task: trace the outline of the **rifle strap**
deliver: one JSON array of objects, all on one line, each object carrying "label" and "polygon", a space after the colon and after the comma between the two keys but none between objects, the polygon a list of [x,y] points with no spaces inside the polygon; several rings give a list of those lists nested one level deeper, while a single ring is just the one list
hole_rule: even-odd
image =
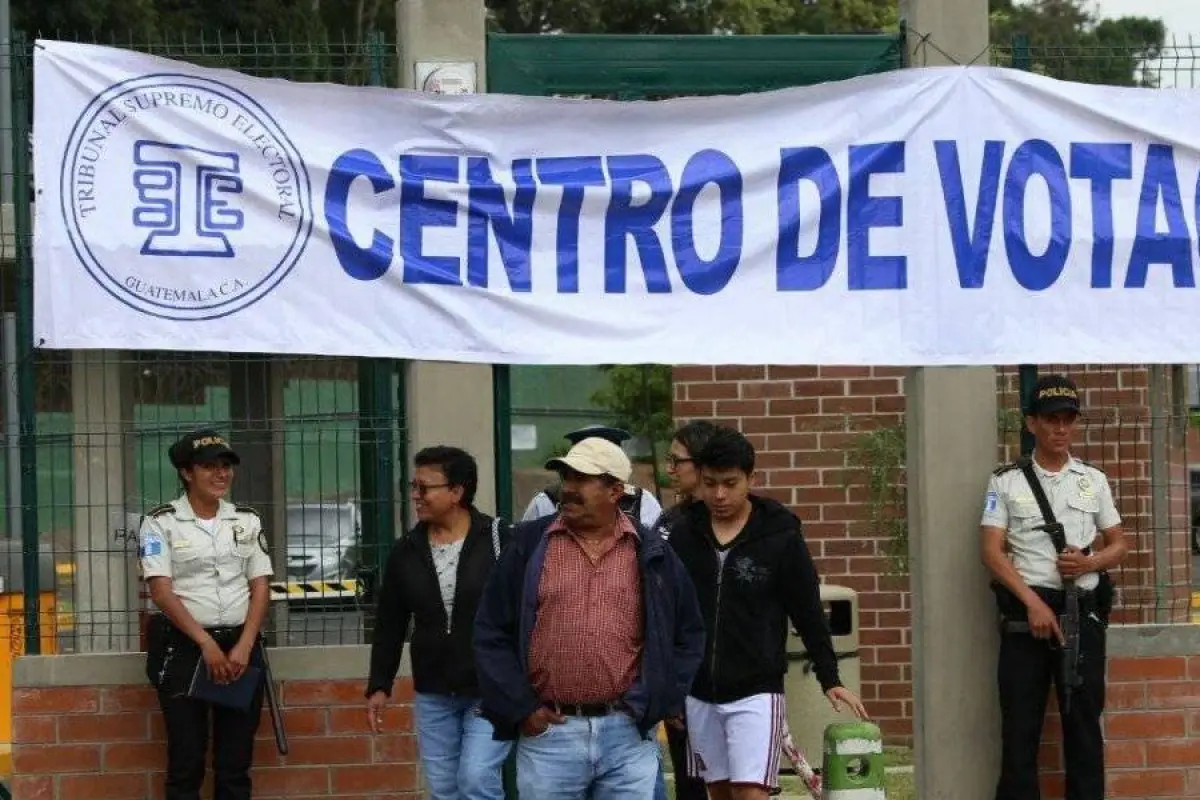
[{"label": "rifle strap", "polygon": [[[1045,526],[1054,526],[1057,521],[1040,480],[1034,470],[1032,459],[1028,457],[1022,457],[1017,463],[1028,483],[1040,510]],[[1051,539],[1056,551],[1060,553],[1066,549],[1066,544],[1065,532],[1056,537],[1051,533]],[[1047,532],[1053,529],[1048,527]]]}]

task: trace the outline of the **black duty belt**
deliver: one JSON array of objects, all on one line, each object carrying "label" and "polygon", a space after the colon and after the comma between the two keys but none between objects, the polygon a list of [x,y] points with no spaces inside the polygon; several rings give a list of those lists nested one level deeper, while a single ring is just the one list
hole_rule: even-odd
[{"label": "black duty belt", "polygon": [[550,705],[557,712],[565,716],[588,717],[600,717],[619,711],[623,708],[619,702],[603,702],[599,703],[572,704],[564,703],[554,703]]},{"label": "black duty belt", "polygon": [[[1026,617],[1002,617],[1000,624],[1001,631],[1007,633],[1031,633],[1031,627]],[[1046,590],[1038,591],[1035,587],[1035,591],[1050,608],[1056,617],[1062,613],[1062,605],[1060,600],[1063,593],[1059,590]],[[1096,611],[1098,607],[1095,590],[1078,591],[1079,608],[1081,615]]]}]

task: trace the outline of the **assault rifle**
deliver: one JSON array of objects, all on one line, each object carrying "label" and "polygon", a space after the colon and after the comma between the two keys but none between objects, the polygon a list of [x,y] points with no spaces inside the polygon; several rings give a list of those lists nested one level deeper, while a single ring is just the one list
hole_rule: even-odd
[{"label": "assault rifle", "polygon": [[[1062,650],[1059,667],[1059,682],[1063,695],[1062,715],[1069,714],[1073,690],[1083,684],[1078,671],[1080,652],[1080,634],[1081,624],[1077,586],[1074,579],[1063,578],[1065,600],[1064,613],[1059,616],[1058,622],[1063,638]],[[1037,529],[1044,530],[1051,539],[1057,553],[1062,554],[1067,548],[1064,525],[1056,520],[1040,481],[1034,472],[1031,459],[1023,457],[1018,463],[1030,486],[1043,518],[1043,524]]]}]

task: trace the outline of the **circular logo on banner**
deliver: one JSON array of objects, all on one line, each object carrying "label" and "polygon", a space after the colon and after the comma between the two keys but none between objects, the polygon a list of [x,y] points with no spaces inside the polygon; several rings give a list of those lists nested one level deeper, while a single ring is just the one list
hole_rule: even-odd
[{"label": "circular logo on banner", "polygon": [[161,73],[121,82],[100,93],[77,119],[64,153],[61,180],[62,213],[74,252],[93,279],[118,300],[144,313],[175,320],[202,320],[222,317],[249,307],[273,290],[294,268],[306,246],[313,224],[311,188],[307,169],[298,150],[266,110],[242,91],[209,78]]}]

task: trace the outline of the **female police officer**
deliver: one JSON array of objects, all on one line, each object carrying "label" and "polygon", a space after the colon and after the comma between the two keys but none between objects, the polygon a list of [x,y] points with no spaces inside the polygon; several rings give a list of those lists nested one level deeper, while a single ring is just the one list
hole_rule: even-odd
[{"label": "female police officer", "polygon": [[239,457],[216,431],[201,430],[181,438],[167,452],[183,483],[184,493],[172,502],[154,508],[144,518],[140,532],[140,560],[152,600],[160,613],[153,616],[148,630],[147,675],[157,689],[167,735],[166,800],[199,800],[205,769],[210,713],[213,735],[214,800],[249,800],[251,794],[250,772],[254,737],[259,722],[263,695],[261,680],[252,688],[248,708],[190,697],[198,665],[216,685],[234,685],[252,664],[261,669],[262,659],[257,640],[268,608],[268,577],[273,573],[259,516],[254,510],[225,501]]}]

